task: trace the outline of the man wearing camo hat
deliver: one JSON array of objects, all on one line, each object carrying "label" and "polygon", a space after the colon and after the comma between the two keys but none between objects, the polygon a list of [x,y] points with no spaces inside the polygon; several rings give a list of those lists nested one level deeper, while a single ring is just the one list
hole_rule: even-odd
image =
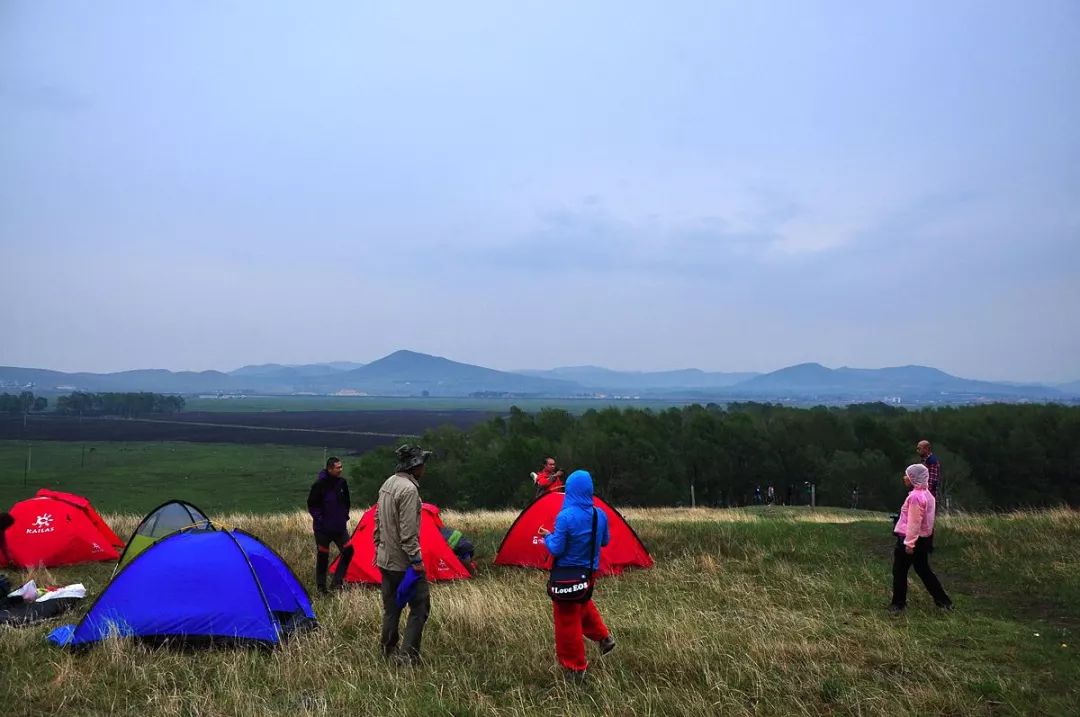
[{"label": "man wearing camo hat", "polygon": [[[422,502],[419,491],[419,482],[425,472],[426,462],[432,454],[415,445],[406,444],[396,450],[398,461],[395,474],[389,477],[380,488],[375,522],[374,539],[376,550],[376,563],[382,574],[383,620],[381,638],[383,656],[403,665],[415,665],[419,663],[422,632],[430,611],[429,585],[425,577],[425,569],[419,542],[420,517]],[[400,616],[403,608],[397,602],[397,592],[409,566],[421,576],[409,601],[409,612],[402,644],[398,650]]]}]

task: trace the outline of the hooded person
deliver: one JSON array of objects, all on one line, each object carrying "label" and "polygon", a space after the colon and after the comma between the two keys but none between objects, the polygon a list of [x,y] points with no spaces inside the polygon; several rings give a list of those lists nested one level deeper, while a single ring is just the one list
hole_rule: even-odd
[{"label": "hooded person", "polygon": [[[583,567],[594,571],[598,569],[601,547],[608,544],[610,537],[607,517],[604,511],[595,509],[593,501],[593,482],[589,472],[577,469],[566,480],[565,498],[561,509],[557,515],[553,532],[540,525],[538,532],[553,557],[553,568]],[[598,643],[601,656],[614,649],[615,642],[592,599],[591,590],[589,595],[581,602],[552,601],[553,607],[556,657],[568,677],[575,680],[584,679],[588,665],[585,654],[584,637]]]},{"label": "hooded person", "polygon": [[320,472],[309,493],[307,504],[309,513],[312,517],[312,525],[317,549],[315,575],[316,588],[321,595],[327,592],[326,580],[329,562],[331,542],[339,549],[339,561],[333,577],[332,587],[337,590],[341,588],[354,552],[347,530],[351,505],[347,482],[343,475],[343,467],[340,459],[332,455],[327,461],[325,469]]},{"label": "hooded person", "polygon": [[894,529],[897,540],[894,552],[893,577],[893,593],[889,611],[895,613],[901,612],[906,606],[908,569],[913,567],[938,607],[946,610],[951,609],[952,602],[929,565],[929,556],[933,549],[933,536],[936,513],[936,501],[928,486],[930,477],[927,467],[922,464],[912,464],[906,469],[903,478],[905,485],[911,489],[904,502]]},{"label": "hooded person", "polygon": [[[419,491],[419,482],[425,473],[426,463],[433,453],[407,443],[396,450],[398,460],[395,473],[385,480],[379,491],[373,538],[376,551],[376,563],[382,574],[381,590],[383,605],[381,647],[384,657],[402,665],[417,665],[420,661],[420,650],[423,629],[430,612],[430,593],[419,542],[422,502]],[[398,648],[400,617],[406,603],[410,608],[400,649]],[[402,604],[398,603],[398,591],[408,572],[412,584],[402,597]]]}]

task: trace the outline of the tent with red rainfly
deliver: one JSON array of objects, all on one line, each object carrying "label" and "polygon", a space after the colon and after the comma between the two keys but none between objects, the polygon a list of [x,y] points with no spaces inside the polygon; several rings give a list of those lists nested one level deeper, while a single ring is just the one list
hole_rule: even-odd
[{"label": "tent with red rainfly", "polygon": [[[540,525],[553,531],[556,517],[563,504],[564,494],[559,492],[551,492],[540,496],[521,512],[508,531],[501,544],[495,559],[496,565],[514,565],[547,569],[551,567],[551,556],[537,532]],[[629,567],[650,568],[654,562],[639,538],[620,513],[598,496],[593,497],[594,506],[607,514],[610,537],[609,544],[601,549],[598,575],[618,575]]]},{"label": "tent with red rainfly", "polygon": [[93,508],[87,499],[77,495],[41,488],[33,498],[18,502],[10,510],[14,523],[6,532],[7,550],[11,564],[16,567],[30,568],[41,565],[48,567],[75,564],[90,561],[116,561],[125,544],[109,527]]},{"label": "tent with red rainfly", "polygon": [[[438,517],[438,507],[424,502],[421,510],[419,542],[428,580],[444,580],[467,579],[472,576],[456,555],[440,531],[441,522]],[[377,505],[373,505],[362,516],[350,539],[354,554],[344,579],[348,583],[361,583],[380,584],[382,580],[381,572],[375,564],[374,528]],[[329,569],[332,574],[338,565],[336,559]]]}]

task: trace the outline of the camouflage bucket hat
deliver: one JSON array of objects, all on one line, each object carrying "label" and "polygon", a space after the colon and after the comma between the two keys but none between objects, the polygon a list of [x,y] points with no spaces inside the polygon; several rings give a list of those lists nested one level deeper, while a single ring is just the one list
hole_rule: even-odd
[{"label": "camouflage bucket hat", "polygon": [[422,450],[420,446],[416,445],[405,444],[397,449],[396,452],[398,458],[397,471],[406,471],[425,463],[432,455],[432,451],[428,451]]}]

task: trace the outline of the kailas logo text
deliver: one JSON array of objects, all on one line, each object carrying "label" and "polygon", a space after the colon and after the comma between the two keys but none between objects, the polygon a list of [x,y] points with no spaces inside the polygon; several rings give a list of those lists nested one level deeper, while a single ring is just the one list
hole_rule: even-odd
[{"label": "kailas logo text", "polygon": [[52,527],[53,517],[51,514],[46,513],[37,516],[32,526],[26,530],[26,534],[36,534],[54,532],[55,528]]}]

